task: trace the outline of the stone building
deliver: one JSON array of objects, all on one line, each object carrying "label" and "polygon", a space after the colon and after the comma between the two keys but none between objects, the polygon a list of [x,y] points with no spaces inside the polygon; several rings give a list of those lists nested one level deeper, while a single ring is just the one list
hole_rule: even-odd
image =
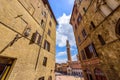
[{"label": "stone building", "polygon": [[77,56],[79,59],[81,63],[83,72],[84,72],[84,76],[85,80],[120,80],[120,63],[119,65],[120,59],[120,18],[120,0],[75,0],[74,6],[73,8],[72,15],[70,21],[70,23],[73,27],[73,29],[75,37],[77,47],[79,52]]},{"label": "stone building", "polygon": [[48,0],[0,0],[0,46],[0,80],[55,80],[54,67],[55,69],[55,55],[56,37],[56,28],[57,22],[50,6]]}]

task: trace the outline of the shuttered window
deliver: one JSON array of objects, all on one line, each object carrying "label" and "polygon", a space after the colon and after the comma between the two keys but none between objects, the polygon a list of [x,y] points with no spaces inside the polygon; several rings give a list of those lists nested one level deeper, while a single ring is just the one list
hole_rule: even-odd
[{"label": "shuttered window", "polygon": [[37,39],[38,32],[36,31],[37,32],[33,33],[30,43],[31,44],[36,42],[36,37]]},{"label": "shuttered window", "polygon": [[45,50],[50,51],[50,43],[49,42],[45,40],[44,45],[44,49],[47,49]]},{"label": "shuttered window", "polygon": [[37,39],[37,43],[39,46],[42,38],[40,34],[39,33],[38,41]]}]

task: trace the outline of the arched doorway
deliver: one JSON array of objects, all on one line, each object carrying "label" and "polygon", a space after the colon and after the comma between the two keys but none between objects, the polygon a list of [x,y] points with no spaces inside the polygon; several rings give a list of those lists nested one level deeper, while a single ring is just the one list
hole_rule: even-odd
[{"label": "arched doorway", "polygon": [[52,80],[52,76],[49,76],[48,80]]},{"label": "arched doorway", "polygon": [[106,76],[104,74],[100,69],[96,68],[94,71],[96,79],[97,80],[107,80]]},{"label": "arched doorway", "polygon": [[93,78],[90,70],[86,70],[86,74],[87,80],[93,80]]}]

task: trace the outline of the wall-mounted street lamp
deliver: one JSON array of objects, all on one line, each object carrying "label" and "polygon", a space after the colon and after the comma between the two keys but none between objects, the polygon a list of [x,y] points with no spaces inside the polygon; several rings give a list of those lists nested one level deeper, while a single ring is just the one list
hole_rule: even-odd
[{"label": "wall-mounted street lamp", "polygon": [[29,26],[28,28],[26,28],[23,34],[24,37],[28,37],[30,35],[31,29]]}]

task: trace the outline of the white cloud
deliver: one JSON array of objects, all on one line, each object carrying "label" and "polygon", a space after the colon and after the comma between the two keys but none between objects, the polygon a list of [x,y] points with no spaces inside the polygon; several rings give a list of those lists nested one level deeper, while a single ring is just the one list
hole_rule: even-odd
[{"label": "white cloud", "polygon": [[57,33],[57,37],[56,41],[58,46],[61,47],[65,47],[66,45],[66,40],[69,40],[71,46],[75,46],[75,42],[74,35],[72,27],[69,23],[71,15],[68,15],[68,16],[64,13],[62,17],[61,15],[61,17],[57,19],[59,24],[56,32]]},{"label": "white cloud", "polygon": [[76,54],[72,56],[72,61],[77,61],[77,57]]},{"label": "white cloud", "polygon": [[61,52],[57,53],[57,57],[60,56],[62,56],[67,55],[66,51]]},{"label": "white cloud", "polygon": [[65,59],[58,59],[57,57],[56,62],[59,63],[66,63],[67,61],[66,57]]}]

